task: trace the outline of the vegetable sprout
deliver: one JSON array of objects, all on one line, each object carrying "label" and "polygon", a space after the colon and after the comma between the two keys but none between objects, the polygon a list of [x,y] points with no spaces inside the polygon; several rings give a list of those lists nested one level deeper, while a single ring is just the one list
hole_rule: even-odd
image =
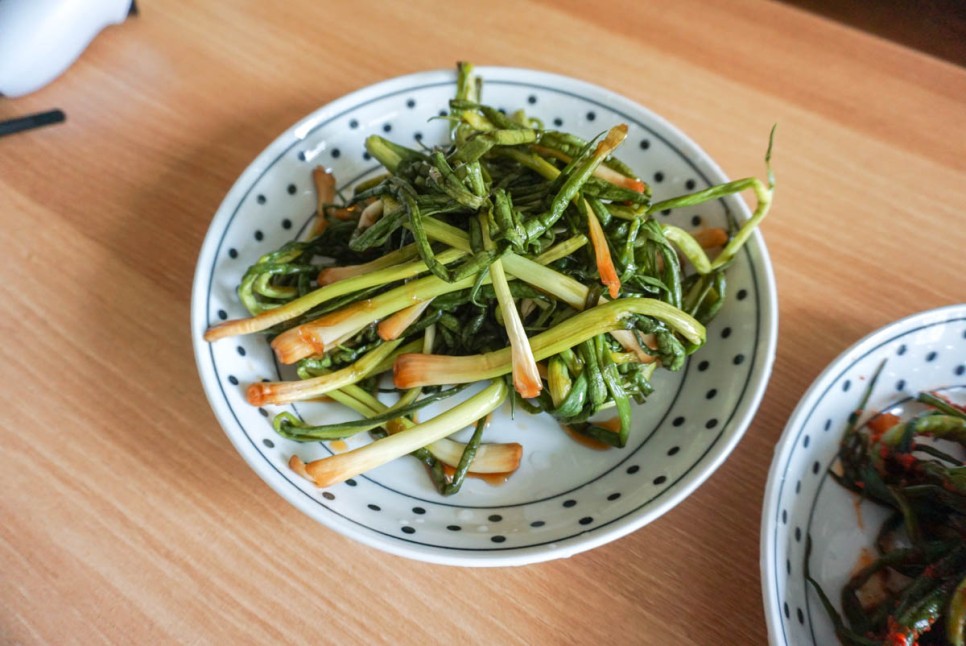
[{"label": "vegetable sprout", "polygon": [[[444,145],[414,150],[372,134],[365,147],[385,172],[354,187],[348,199],[339,199],[334,177],[322,168],[312,172],[319,199],[312,233],[260,258],[244,275],[237,293],[252,317],[214,325],[204,336],[210,342],[238,334],[266,333],[279,363],[295,366],[299,380],[251,384],[246,395],[251,405],[282,404],[328,397],[358,413],[361,420],[315,426],[283,411],[273,419],[278,434],[299,442],[336,440],[368,431],[376,439],[367,445],[306,464],[294,455],[289,466],[321,487],[332,485],[409,453],[422,460],[441,494],[456,493],[468,474],[505,474],[519,467],[522,446],[483,442],[487,417],[508,400],[515,410],[551,414],[571,431],[612,447],[625,447],[632,429],[632,402],[643,403],[652,392],[651,378],[656,369],[678,370],[706,341],[705,327],[726,301],[726,269],[770,208],[774,183],[770,168],[771,138],[766,155],[767,183],[751,177],[652,204],[650,187],[614,155],[628,134],[627,124],[616,124],[590,141],[550,128],[520,110],[508,115],[482,102],[482,83],[468,63],[458,64],[456,96],[449,103],[450,140]],[[753,191],[758,203],[750,220],[731,230],[708,228],[691,233],[653,219],[656,212],[703,203],[747,190]],[[483,389],[427,421],[417,421],[416,412],[481,381]],[[398,399],[390,405],[378,398],[389,377]],[[449,436],[471,425],[475,429],[468,443],[452,441]],[[618,423],[597,422],[599,412],[615,408]]]}]

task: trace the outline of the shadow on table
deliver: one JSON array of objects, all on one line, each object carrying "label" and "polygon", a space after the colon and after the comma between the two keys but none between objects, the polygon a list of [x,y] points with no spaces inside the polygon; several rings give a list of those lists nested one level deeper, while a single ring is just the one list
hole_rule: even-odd
[{"label": "shadow on table", "polygon": [[[267,109],[238,111],[239,118],[197,128],[198,132],[180,138],[194,143],[180,148],[171,140],[163,142],[164,150],[153,150],[145,160],[148,167],[135,170],[139,179],[152,178],[122,197],[126,216],[116,219],[108,246],[124,264],[125,272],[114,269],[95,279],[119,299],[147,288],[157,293],[157,298],[136,297],[141,311],[133,312],[127,326],[143,325],[142,341],[137,348],[118,348],[109,359],[122,371],[159,390],[139,398],[145,403],[150,402],[150,411],[139,402],[138,416],[142,416],[141,444],[130,451],[140,452],[144,437],[150,436],[150,467],[153,478],[187,479],[208,488],[218,482],[232,488],[232,479],[256,482],[222,431],[209,406],[197,373],[191,339],[190,308],[193,277],[201,245],[212,219],[231,186],[253,159],[285,129],[333,97],[300,97],[296,100],[282,101]],[[96,329],[112,329],[118,308],[98,308],[88,313]],[[117,435],[120,445],[130,449],[127,436]]]},{"label": "shadow on table", "polygon": [[918,50],[961,66],[966,66],[966,3],[961,0],[868,0],[856,2],[843,2],[839,0],[781,0],[784,2]]}]

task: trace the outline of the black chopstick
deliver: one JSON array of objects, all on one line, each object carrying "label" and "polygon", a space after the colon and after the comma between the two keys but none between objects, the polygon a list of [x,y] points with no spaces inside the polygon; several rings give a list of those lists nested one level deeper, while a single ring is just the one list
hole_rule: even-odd
[{"label": "black chopstick", "polygon": [[63,111],[56,109],[50,111],[39,113],[2,121],[0,121],[0,137],[54,124],[65,121],[66,116]]}]

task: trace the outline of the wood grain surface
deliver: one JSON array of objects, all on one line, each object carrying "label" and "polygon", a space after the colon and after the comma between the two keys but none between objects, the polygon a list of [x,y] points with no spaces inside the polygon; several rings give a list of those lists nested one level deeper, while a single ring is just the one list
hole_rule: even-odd
[{"label": "wood grain surface", "polygon": [[[759,575],[759,522],[766,476],[775,444],[796,402],[827,363],[864,334],[910,313],[965,300],[963,253],[966,243],[966,70],[784,4],[758,2],[590,3],[574,1],[408,2],[211,2],[162,0],[141,4],[141,16],[103,32],[66,75],[32,96],[0,100],[0,119],[58,107],[67,113],[67,124],[0,139],[0,377],[0,643],[507,643],[762,644],[766,639]],[[458,59],[563,73],[611,88],[664,115],[700,143],[732,177],[761,173],[762,144],[772,123],[779,123],[774,163],[779,183],[774,211],[763,227],[779,287],[780,337],[773,377],[758,415],[731,458],[701,488],[673,511],[629,537],[570,559],[514,569],[466,570],[413,562],[364,548],[308,519],[270,490],[235,452],[207,405],[195,368],[187,321],[194,263],[210,219],[235,178],[273,138],[308,112],[354,89],[404,73],[449,67]]]}]

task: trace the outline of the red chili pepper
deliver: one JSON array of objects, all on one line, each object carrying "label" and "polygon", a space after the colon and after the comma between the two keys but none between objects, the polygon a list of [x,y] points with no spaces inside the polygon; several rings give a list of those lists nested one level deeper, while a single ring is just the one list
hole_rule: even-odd
[{"label": "red chili pepper", "polygon": [[901,467],[907,471],[909,471],[916,467],[919,460],[909,453],[901,453],[895,455],[894,459]]},{"label": "red chili pepper", "polygon": [[881,413],[868,421],[867,425],[870,430],[870,436],[873,441],[877,442],[885,432],[891,429],[901,421],[899,417],[890,413]]}]

